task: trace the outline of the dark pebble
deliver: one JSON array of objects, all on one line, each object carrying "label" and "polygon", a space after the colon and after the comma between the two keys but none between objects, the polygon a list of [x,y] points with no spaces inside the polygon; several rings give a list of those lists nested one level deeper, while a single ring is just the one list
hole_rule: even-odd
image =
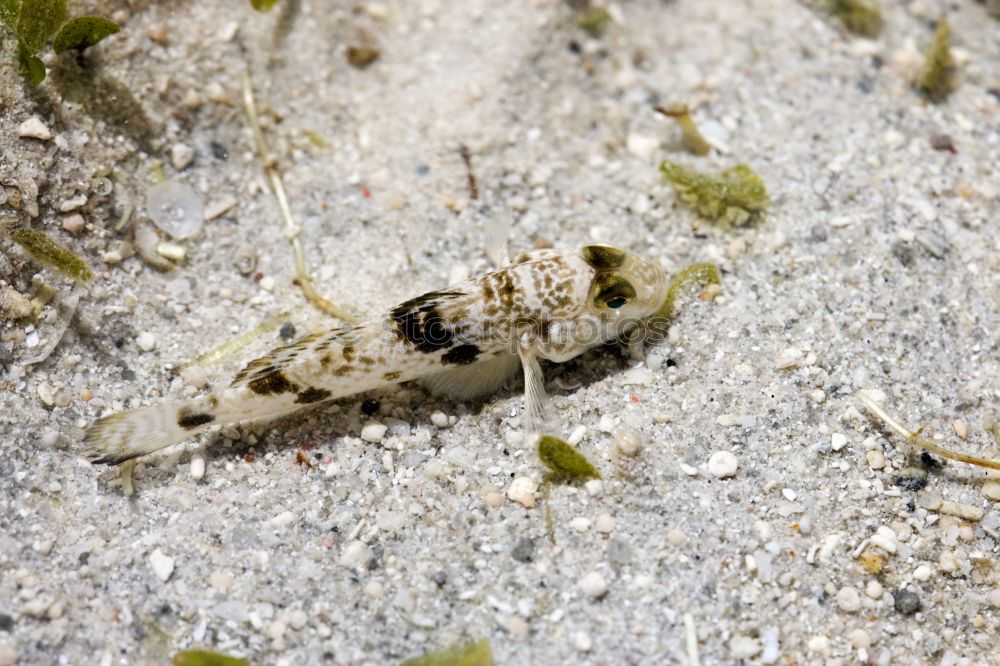
[{"label": "dark pebble", "polygon": [[919,611],[922,605],[919,596],[913,592],[901,589],[893,592],[894,606],[897,611],[905,615],[911,615]]},{"label": "dark pebble", "polygon": [[440,587],[442,587],[446,584],[447,580],[447,574],[443,571],[438,571],[433,575],[433,579],[434,583]]},{"label": "dark pebble", "polygon": [[280,337],[286,340],[290,340],[294,338],[296,334],[296,330],[294,326],[291,322],[285,322],[281,327],[279,331]]},{"label": "dark pebble", "polygon": [[666,365],[668,368],[673,367],[677,367],[677,362],[671,358],[666,359]]},{"label": "dark pebble", "polygon": [[227,160],[229,156],[229,152],[227,148],[223,145],[217,142],[213,141],[210,144],[210,149],[213,155],[216,159],[223,160]]},{"label": "dark pebble", "polygon": [[913,263],[914,257],[914,252],[908,245],[901,242],[895,242],[891,249],[892,254],[905,266],[909,266]]},{"label": "dark pebble", "polygon": [[10,632],[14,625],[14,619],[9,615],[4,614],[0,614],[0,631]]},{"label": "dark pebble", "polygon": [[516,544],[511,553],[511,556],[516,560],[520,562],[527,563],[532,561],[535,545],[534,540],[525,536]]},{"label": "dark pebble", "polygon": [[380,407],[380,402],[375,399],[368,399],[363,401],[361,405],[361,412],[367,416],[371,416],[375,415],[378,411]]},{"label": "dark pebble", "polygon": [[818,223],[811,228],[809,238],[813,242],[825,242],[828,238],[828,231],[826,225]]},{"label": "dark pebble", "polygon": [[951,136],[947,134],[933,134],[930,138],[930,144],[933,149],[941,151],[946,151],[954,153],[957,152],[953,140]]}]

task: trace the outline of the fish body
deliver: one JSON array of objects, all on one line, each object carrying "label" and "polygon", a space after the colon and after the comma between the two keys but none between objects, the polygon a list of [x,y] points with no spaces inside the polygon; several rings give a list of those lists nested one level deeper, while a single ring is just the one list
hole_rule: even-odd
[{"label": "fish body", "polygon": [[95,422],[84,436],[85,454],[93,463],[118,464],[174,444],[216,425],[283,416],[310,405],[420,378],[430,391],[461,400],[487,394],[501,387],[521,369],[525,378],[526,424],[532,430],[543,428],[550,421],[539,359],[562,362],[604,342],[632,334],[656,312],[666,299],[667,279],[659,265],[614,248],[592,245],[575,252],[540,250],[525,253],[505,268],[406,301],[386,312],[361,323],[311,334],[249,363],[227,388],[193,400],[153,405],[110,415]]}]

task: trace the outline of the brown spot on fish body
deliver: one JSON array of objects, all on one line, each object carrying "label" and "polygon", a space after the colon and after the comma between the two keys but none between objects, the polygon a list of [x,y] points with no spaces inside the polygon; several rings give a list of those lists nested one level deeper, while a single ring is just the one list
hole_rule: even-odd
[{"label": "brown spot on fish body", "polygon": [[334,371],[333,375],[340,377],[346,376],[346,375],[351,373],[355,369],[351,366],[341,366]]},{"label": "brown spot on fish body", "polygon": [[480,351],[476,345],[472,344],[463,344],[450,349],[442,358],[442,362],[459,365],[466,365],[472,363],[478,358]]},{"label": "brown spot on fish body", "polygon": [[370,357],[366,356],[358,356],[358,360],[361,364],[365,366],[370,367],[376,364],[376,360]]},{"label": "brown spot on fish body", "polygon": [[295,402],[297,404],[309,404],[321,401],[327,399],[332,395],[330,391],[325,389],[310,387],[298,393]]},{"label": "brown spot on fish body", "polygon": [[262,376],[248,383],[249,389],[255,393],[262,395],[280,394],[284,393],[297,391],[297,386],[288,380],[287,377],[280,371],[276,370],[273,372]]},{"label": "brown spot on fish body", "polygon": [[208,397],[208,401],[209,405],[213,408],[217,408],[219,405],[219,399],[215,396],[213,395]]},{"label": "brown spot on fish body", "polygon": [[349,362],[354,360],[355,349],[353,345],[345,345],[342,349],[342,354],[345,360]]},{"label": "brown spot on fish body", "polygon": [[333,360],[332,355],[328,353],[321,357],[320,362],[321,367],[326,368],[331,364]]},{"label": "brown spot on fish body", "polygon": [[391,371],[383,373],[383,378],[388,381],[394,381],[398,380],[401,376],[401,372],[397,371]]},{"label": "brown spot on fish body", "polygon": [[493,290],[488,281],[484,279],[482,282],[482,289],[483,297],[485,301],[489,301],[493,299],[495,295]]},{"label": "brown spot on fish body", "polygon": [[184,414],[180,414],[177,420],[177,425],[185,429],[189,430],[205,424],[212,423],[215,419],[213,415],[204,413],[200,414],[194,414],[186,413]]}]

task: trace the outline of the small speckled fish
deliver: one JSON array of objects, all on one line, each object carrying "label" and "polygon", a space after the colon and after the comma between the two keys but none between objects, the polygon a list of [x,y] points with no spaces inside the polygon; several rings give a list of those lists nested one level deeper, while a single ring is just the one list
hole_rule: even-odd
[{"label": "small speckled fish", "polygon": [[431,392],[462,400],[496,391],[522,368],[525,386],[525,426],[534,432],[544,428],[549,417],[539,358],[561,363],[605,342],[636,335],[664,305],[669,281],[659,265],[611,247],[592,245],[575,252],[540,250],[527,252],[505,268],[408,300],[382,315],[355,326],[312,334],[250,362],[228,388],[191,400],[143,407],[104,417],[91,426],[85,437],[86,455],[93,463],[118,464],[177,443],[215,425],[287,415],[309,405],[419,378]]}]

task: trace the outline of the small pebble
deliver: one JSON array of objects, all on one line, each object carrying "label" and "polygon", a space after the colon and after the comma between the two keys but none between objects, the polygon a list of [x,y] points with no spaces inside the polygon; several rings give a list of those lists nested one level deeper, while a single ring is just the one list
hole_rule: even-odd
[{"label": "small pebble", "polygon": [[194,161],[195,152],[192,147],[182,143],[179,143],[172,146],[171,151],[171,161],[174,168],[179,171],[188,167]]},{"label": "small pebble", "polygon": [[15,649],[12,645],[8,645],[4,643],[0,643],[0,666],[15,666],[18,657]]},{"label": "small pebble", "polygon": [[142,332],[136,339],[136,343],[142,351],[149,352],[156,348],[157,344],[157,339],[153,334],[147,331],[148,332]]},{"label": "small pebble", "polygon": [[897,611],[904,615],[912,615],[921,609],[921,602],[920,598],[916,593],[906,590],[897,590],[893,592],[894,606]]},{"label": "small pebble", "polygon": [[66,213],[71,212],[83,206],[87,203],[87,199],[86,195],[81,194],[63,201],[59,204],[59,211]]},{"label": "small pebble", "polygon": [[775,364],[775,368],[779,370],[793,369],[800,365],[803,355],[799,349],[792,347],[790,347],[781,352]]},{"label": "small pebble", "polygon": [[498,492],[490,492],[483,495],[484,503],[491,508],[497,508],[502,505],[503,499],[502,495]]},{"label": "small pebble", "polygon": [[869,597],[876,600],[882,597],[884,590],[882,585],[877,580],[870,580],[865,587],[865,594]]},{"label": "small pebble", "polygon": [[993,501],[1000,501],[1000,481],[996,480],[990,480],[983,484],[981,491],[983,496]]},{"label": "small pebble", "polygon": [[871,646],[871,637],[864,629],[854,629],[848,635],[848,639],[853,647],[860,649],[866,649]]},{"label": "small pebble", "polygon": [[636,133],[629,133],[626,139],[626,147],[629,153],[644,161],[650,161],[653,155],[659,151],[660,147],[660,139],[655,136],[644,135]]},{"label": "small pebble", "polygon": [[819,404],[823,403],[826,399],[826,393],[821,389],[815,389],[810,392],[810,397],[815,403]]},{"label": "small pebble", "polygon": [[75,213],[76,214],[69,215],[63,218],[62,222],[62,226],[67,232],[74,233],[80,232],[85,227],[85,220],[81,214]]},{"label": "small pebble", "polygon": [[595,527],[598,532],[605,534],[609,534],[614,531],[616,524],[615,520],[609,513],[602,513],[596,518]]},{"label": "small pebble", "polygon": [[218,201],[211,203],[204,209],[204,221],[210,221],[220,217],[228,212],[237,205],[237,200],[230,195]]},{"label": "small pebble", "polygon": [[606,580],[599,572],[590,572],[581,579],[579,585],[582,591],[588,596],[594,599],[600,599],[608,592],[608,586]]},{"label": "small pebble", "polygon": [[275,284],[275,279],[271,276],[264,276],[259,282],[260,287],[266,291],[273,291]]},{"label": "small pebble", "polygon": [[855,588],[849,587],[843,587],[837,592],[836,599],[838,605],[843,611],[851,613],[857,612],[861,607],[861,601],[859,593]]},{"label": "small pebble", "polygon": [[733,659],[749,659],[761,651],[761,645],[758,640],[746,635],[737,634],[730,640],[729,645],[730,654]]},{"label": "small pebble", "polygon": [[572,641],[573,645],[578,651],[586,653],[591,651],[593,647],[593,641],[588,633],[581,631],[577,631],[572,634]]},{"label": "small pebble", "polygon": [[843,449],[847,444],[848,440],[847,436],[841,433],[833,433],[831,436],[831,447],[833,451],[839,451]]},{"label": "small pebble", "polygon": [[377,443],[381,441],[385,435],[388,429],[386,425],[376,422],[370,422],[362,428],[360,435],[363,440],[374,443]]},{"label": "small pebble", "polygon": [[290,322],[286,322],[279,328],[279,336],[283,339],[287,341],[291,340],[295,337],[296,333],[296,329],[294,325]]},{"label": "small pebble", "polygon": [[829,656],[831,653],[831,646],[829,638],[824,635],[817,635],[812,637],[808,640],[807,647],[809,651],[825,656]]},{"label": "small pebble", "polygon": [[967,424],[961,420],[957,420],[953,422],[953,428],[956,434],[959,438],[964,440],[967,438],[968,432]]},{"label": "small pebble", "polygon": [[201,480],[204,476],[206,463],[202,454],[196,452],[192,456],[190,467],[191,478],[197,481]]},{"label": "small pebble", "polygon": [[529,537],[522,537],[514,547],[511,552],[512,558],[519,562],[528,563],[532,561],[534,556],[535,544],[534,540]]},{"label": "small pebble", "polygon": [[603,482],[599,479],[592,479],[585,482],[584,487],[590,497],[596,497],[602,493],[603,489]]},{"label": "small pebble", "polygon": [[643,444],[640,435],[633,430],[625,426],[619,426],[614,431],[613,445],[615,450],[625,456],[631,457],[635,457],[641,452]]},{"label": "small pebble", "polygon": [[157,547],[149,556],[149,560],[155,574],[162,582],[166,582],[171,576],[174,569],[174,560],[165,554]]},{"label": "small pebble", "polygon": [[197,235],[203,227],[203,205],[200,197],[195,190],[188,185],[176,179],[169,179],[150,188],[146,194],[146,211],[153,223],[174,239],[183,240]]},{"label": "small pebble", "polygon": [[375,599],[379,598],[382,596],[384,589],[382,584],[374,580],[372,580],[367,583],[363,589],[364,593],[369,597]]},{"label": "small pebble", "polygon": [[913,578],[919,581],[927,581],[931,576],[933,572],[930,566],[926,564],[920,564],[913,572]]},{"label": "small pebble", "polygon": [[430,418],[433,425],[439,428],[446,428],[449,424],[449,420],[447,415],[441,411],[436,411],[431,414]]},{"label": "small pebble", "polygon": [[569,525],[570,528],[578,532],[583,533],[587,531],[590,528],[591,522],[589,519],[582,517],[577,517],[570,520]]},{"label": "small pebble", "polygon": [[532,508],[536,505],[535,493],[538,487],[538,481],[530,477],[518,477],[512,481],[507,490],[507,494],[508,498],[520,504],[526,508]]},{"label": "small pebble", "polygon": [[40,440],[41,447],[49,448],[53,447],[58,443],[60,436],[60,431],[52,429],[47,429],[42,434]]},{"label": "small pebble", "polygon": [[879,470],[884,468],[886,463],[884,455],[881,450],[876,449],[866,451],[866,459],[870,468],[874,470]]},{"label": "small pebble", "polygon": [[22,138],[31,138],[45,141],[51,139],[52,135],[47,126],[37,117],[34,116],[21,123],[18,127],[18,136]]},{"label": "small pebble", "polygon": [[734,476],[738,469],[738,461],[735,455],[728,451],[717,451],[710,456],[707,466],[709,473],[718,478],[726,478]]},{"label": "small pebble", "polygon": [[670,528],[666,534],[667,542],[674,546],[678,546],[684,543],[687,539],[687,535],[679,529],[675,528]]},{"label": "small pebble", "polygon": [[363,414],[370,417],[375,415],[380,410],[380,402],[375,399],[366,399],[361,404],[360,409]]}]

